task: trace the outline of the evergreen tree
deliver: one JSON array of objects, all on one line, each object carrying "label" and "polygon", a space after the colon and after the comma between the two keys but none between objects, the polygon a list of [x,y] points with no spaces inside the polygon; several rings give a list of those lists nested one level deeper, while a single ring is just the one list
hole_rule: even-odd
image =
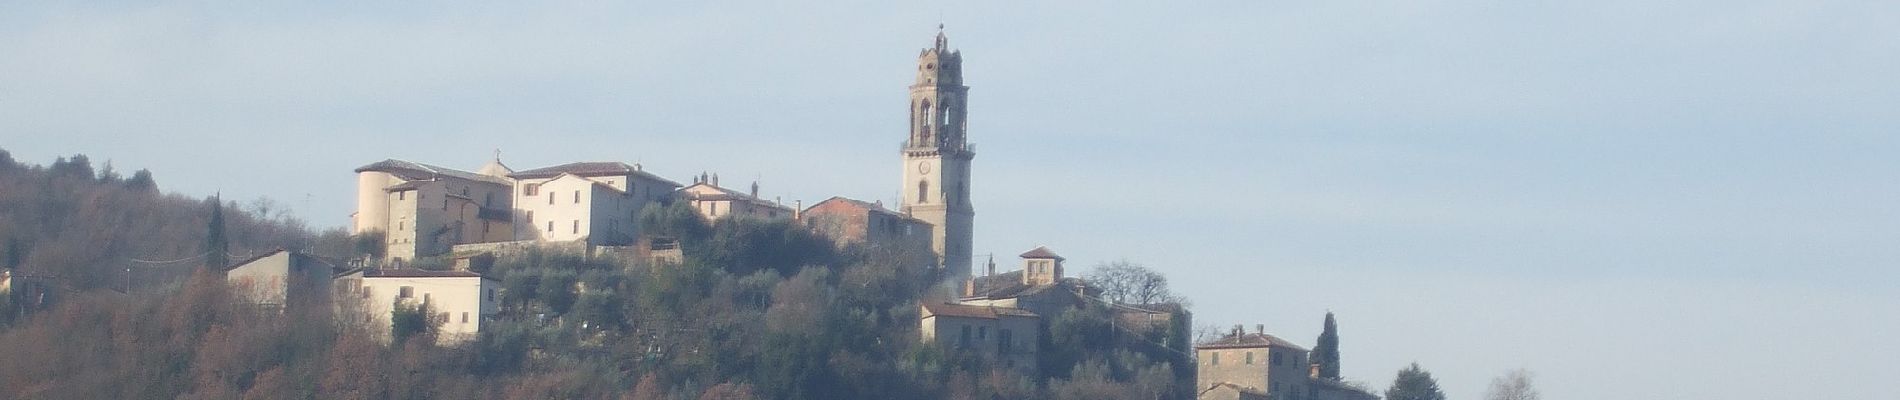
[{"label": "evergreen tree", "polygon": [[221,272],[229,266],[228,252],[229,246],[224,219],[222,213],[222,206],[220,197],[215,197],[210,201],[211,211],[207,230],[205,253],[205,267],[208,271]]},{"label": "evergreen tree", "polygon": [[1406,369],[1399,371],[1394,381],[1385,394],[1384,400],[1445,400],[1446,398],[1431,375],[1414,362]]},{"label": "evergreen tree", "polygon": [[1312,351],[1311,362],[1319,367],[1318,378],[1340,381],[1340,357],[1338,349],[1338,337],[1334,314],[1329,312],[1325,315],[1323,331],[1318,338],[1316,345]]}]

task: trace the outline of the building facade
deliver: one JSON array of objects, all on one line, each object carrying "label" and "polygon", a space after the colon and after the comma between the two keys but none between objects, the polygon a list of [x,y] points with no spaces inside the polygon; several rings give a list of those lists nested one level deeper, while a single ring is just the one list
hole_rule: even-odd
[{"label": "building facade", "polygon": [[909,134],[902,148],[902,212],[932,225],[932,249],[939,255],[942,267],[952,276],[969,277],[972,266],[973,224],[974,212],[971,196],[970,164],[975,155],[974,148],[967,142],[967,86],[963,85],[960,52],[949,49],[946,36],[940,30],[933,47],[920,51],[915,81],[910,87],[909,105],[910,115]]},{"label": "building facade", "polygon": [[[512,240],[514,235],[510,215],[512,182],[507,176],[475,173],[413,162],[390,159],[357,168],[358,182],[357,212],[352,215],[353,232],[357,234],[380,232],[384,234],[387,261],[399,263],[423,256],[447,253],[453,245]],[[483,171],[507,171],[495,159]]]},{"label": "building facade", "polygon": [[583,241],[591,245],[625,246],[633,244],[639,236],[638,221],[641,210],[648,205],[670,198],[679,184],[646,172],[639,166],[616,162],[581,162],[517,172],[508,175],[515,183],[514,200],[517,205],[516,240],[531,240],[547,242]]},{"label": "building facade", "polygon": [[254,303],[265,308],[281,310],[297,308],[321,309],[330,306],[332,276],[340,271],[333,262],[297,252],[280,249],[235,264],[224,272],[227,282],[238,292]]},{"label": "building facade", "polygon": [[387,335],[395,306],[398,302],[414,306],[427,305],[441,323],[437,339],[440,344],[452,344],[474,339],[485,319],[498,313],[499,281],[466,271],[435,271],[411,269],[362,269],[338,276],[333,283],[338,304],[349,304],[348,309],[370,327]]},{"label": "building facade", "polygon": [[922,340],[927,343],[936,343],[956,351],[993,356],[1006,366],[1033,370],[1036,366],[1040,317],[1034,313],[1019,308],[952,304],[925,304],[920,307],[920,328]]},{"label": "building facade", "polygon": [[680,196],[703,217],[710,221],[732,216],[774,220],[793,219],[796,215],[796,210],[773,201],[765,200],[759,197],[759,186],[757,182],[752,182],[750,192],[742,192],[719,186],[717,177],[703,174],[696,179],[694,184],[680,190]]},{"label": "building facade", "polygon": [[842,245],[861,244],[874,247],[907,246],[928,247],[931,243],[932,227],[929,223],[886,209],[882,205],[841,197],[832,197],[800,212],[800,221]]},{"label": "building facade", "polygon": [[1263,393],[1275,400],[1308,399],[1309,366],[1307,349],[1272,335],[1264,333],[1262,327],[1251,333],[1237,327],[1232,331],[1217,339],[1196,345],[1195,350],[1198,362],[1197,391],[1202,392],[1224,385],[1231,385],[1245,392]]}]

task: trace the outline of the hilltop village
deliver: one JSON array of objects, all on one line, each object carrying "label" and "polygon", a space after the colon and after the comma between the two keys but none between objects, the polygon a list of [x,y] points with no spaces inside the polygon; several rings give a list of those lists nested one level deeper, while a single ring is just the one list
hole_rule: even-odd
[{"label": "hilltop village", "polygon": [[[1190,311],[1175,298],[1136,300],[1104,293],[1112,285],[1080,278],[1054,249],[1026,243],[1014,263],[990,258],[979,266],[971,253],[975,215],[970,168],[976,154],[968,139],[963,60],[940,31],[931,46],[920,51],[909,95],[909,127],[898,158],[901,202],[890,205],[837,195],[809,205],[762,194],[758,181],[725,186],[717,174],[702,173],[679,182],[619,161],[581,161],[520,171],[505,164],[500,154],[471,171],[394,158],[356,167],[356,206],[347,231],[359,250],[344,258],[287,247],[230,260],[205,261],[253,307],[285,315],[333,312],[344,323],[360,325],[385,345],[422,334],[441,347],[488,347],[507,342],[490,326],[503,319],[539,326],[576,323],[570,345],[593,352],[634,354],[623,371],[716,351],[697,339],[749,321],[726,321],[708,328],[692,323],[698,310],[614,306],[633,278],[601,272],[623,264],[642,268],[639,304],[677,304],[672,284],[708,287],[697,296],[753,299],[751,306],[777,338],[815,335],[795,328],[818,321],[839,326],[901,324],[911,337],[889,338],[844,330],[830,334],[882,346],[885,341],[915,341],[942,350],[924,357],[995,367],[978,382],[940,382],[948,391],[978,386],[992,398],[1025,398],[1008,390],[1039,379],[1097,374],[1114,381],[1174,383],[1148,388],[1156,398],[1358,400],[1378,397],[1341,379],[1332,314],[1326,314],[1326,333],[1313,351],[1267,332],[1264,325],[1196,334]],[[859,254],[895,267],[815,271],[799,260],[777,252],[748,260],[719,245],[722,235],[751,235],[794,253]],[[30,280],[17,259],[0,278],[0,289],[17,309],[46,308],[57,279]],[[750,271],[730,271],[729,284],[714,284],[685,265],[701,259],[741,259],[733,263],[766,265]],[[902,301],[894,309],[867,299],[847,313],[812,308],[847,307],[853,294],[802,286],[861,280],[865,298]],[[560,363],[545,346],[514,344],[524,356],[502,364]],[[630,328],[620,313],[643,313],[662,328]],[[565,263],[606,266],[591,272],[518,266]],[[802,368],[775,369],[767,359],[754,376],[797,376]],[[257,387],[254,374],[228,379],[233,387]],[[629,336],[639,349],[614,348],[614,335]],[[133,293],[133,268],[126,269],[123,293]],[[832,376],[839,382],[880,379],[872,376]],[[688,376],[670,387],[705,387]],[[314,390],[350,385],[323,379]],[[219,244],[225,234],[216,227],[206,240]],[[220,206],[214,202],[212,224],[221,224]],[[1065,389],[1085,394],[1089,388],[1078,383]],[[884,355],[882,362],[920,364]],[[205,253],[223,258],[222,246]],[[853,362],[833,355],[831,363]]]}]

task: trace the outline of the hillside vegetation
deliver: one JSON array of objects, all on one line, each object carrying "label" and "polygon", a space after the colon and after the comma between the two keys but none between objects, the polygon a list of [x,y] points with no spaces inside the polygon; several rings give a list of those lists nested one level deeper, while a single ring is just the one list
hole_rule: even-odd
[{"label": "hillside vegetation", "polygon": [[383,344],[371,330],[388,330],[320,313],[285,315],[252,309],[213,273],[201,272],[168,287],[138,282],[139,268],[200,270],[212,205],[221,206],[233,254],[286,246],[340,259],[360,250],[341,230],[316,233],[264,201],[243,205],[160,193],[151,173],[140,171],[126,179],[106,168],[95,171],[85,156],[65,157],[48,167],[21,165],[0,150],[0,239],[19,274],[45,277],[69,294],[46,309],[23,309],[13,297],[0,321],[0,398],[261,399],[509,398],[514,399],[1123,399],[1192,398],[1186,356],[1114,327],[1107,310],[1094,306],[1048,317],[1039,366],[1027,373],[918,342],[918,303],[947,297],[949,291],[926,265],[926,249],[839,247],[795,223],[732,219],[706,223],[682,205],[649,209],[642,218],[652,231],[680,238],[686,250],[683,264],[654,266],[635,261],[541,250],[506,256],[481,272],[502,281],[502,313],[474,340],[458,346],[436,346],[428,317],[398,328],[403,340]]}]

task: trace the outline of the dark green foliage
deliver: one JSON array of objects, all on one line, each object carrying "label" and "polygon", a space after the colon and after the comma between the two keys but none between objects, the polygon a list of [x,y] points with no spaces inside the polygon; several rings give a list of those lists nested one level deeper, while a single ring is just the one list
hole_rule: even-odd
[{"label": "dark green foliage", "polygon": [[229,240],[226,234],[226,226],[223,215],[223,206],[218,198],[215,197],[209,201],[210,215],[207,225],[207,233],[205,241],[205,266],[207,270],[220,273],[230,264],[229,255]]},{"label": "dark green foliage", "polygon": [[1416,363],[1412,363],[1405,369],[1399,371],[1394,381],[1385,394],[1384,400],[1445,400],[1445,396],[1440,390],[1435,380],[1430,373],[1424,370]]},{"label": "dark green foliage", "polygon": [[139,169],[133,174],[131,178],[125,181],[124,185],[127,189],[139,192],[155,192],[157,188],[156,184],[151,172],[145,169]]},{"label": "dark green foliage", "polygon": [[391,317],[391,335],[394,343],[408,343],[411,338],[421,338],[426,341],[433,341],[439,331],[439,327],[443,322],[436,314],[430,304],[417,302],[409,299],[397,298],[395,302]]},{"label": "dark green foliage", "polygon": [[1311,363],[1318,365],[1319,369],[1319,378],[1340,381],[1340,360],[1336,322],[1333,313],[1329,312],[1324,317],[1323,330],[1317,339],[1316,344],[1311,353]]}]

